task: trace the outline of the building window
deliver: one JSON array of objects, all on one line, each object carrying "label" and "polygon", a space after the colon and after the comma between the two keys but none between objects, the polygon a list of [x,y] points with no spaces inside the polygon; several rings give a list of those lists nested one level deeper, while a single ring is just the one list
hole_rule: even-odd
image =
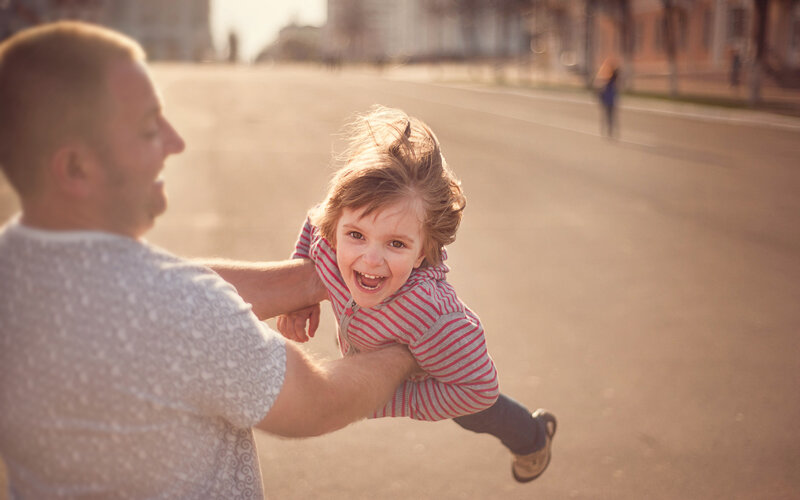
[{"label": "building window", "polygon": [[745,35],[746,13],[745,9],[740,7],[735,7],[729,10],[728,21],[728,39],[733,40],[743,38]]}]

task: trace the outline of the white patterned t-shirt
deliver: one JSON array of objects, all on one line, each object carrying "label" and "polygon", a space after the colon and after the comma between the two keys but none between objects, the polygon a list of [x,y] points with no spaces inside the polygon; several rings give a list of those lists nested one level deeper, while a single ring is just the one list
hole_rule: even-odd
[{"label": "white patterned t-shirt", "polygon": [[210,270],[133,239],[99,232],[57,232],[32,229],[12,220],[0,233],[0,453],[7,466],[12,497],[25,498],[263,498],[261,476],[251,427],[265,416],[282,388],[286,357],[284,339],[260,322],[231,286]]}]

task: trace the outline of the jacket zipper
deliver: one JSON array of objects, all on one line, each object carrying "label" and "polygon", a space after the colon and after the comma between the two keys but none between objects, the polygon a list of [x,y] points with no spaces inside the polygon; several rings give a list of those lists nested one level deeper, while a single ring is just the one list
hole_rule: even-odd
[{"label": "jacket zipper", "polygon": [[346,304],[339,323],[339,331],[340,341],[345,346],[344,355],[348,355],[358,353],[359,351],[356,347],[351,344],[348,333],[349,325],[356,312],[358,311],[359,307],[355,302],[353,298],[350,298]]}]

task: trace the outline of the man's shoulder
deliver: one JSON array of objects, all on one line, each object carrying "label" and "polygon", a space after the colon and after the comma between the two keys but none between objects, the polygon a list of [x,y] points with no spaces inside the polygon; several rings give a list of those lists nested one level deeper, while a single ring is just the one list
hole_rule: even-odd
[{"label": "man's shoulder", "polygon": [[148,247],[144,252],[142,275],[137,277],[138,286],[148,290],[155,301],[165,301],[179,306],[187,314],[192,315],[227,314],[249,309],[233,287],[207,266],[189,259],[179,257],[157,247]]},{"label": "man's shoulder", "polygon": [[226,314],[239,311],[246,307],[234,288],[208,267],[193,260],[178,256],[167,250],[143,241],[121,238],[104,241],[94,245],[90,255],[94,265],[87,272],[107,277],[110,287],[124,288],[129,297],[137,297],[132,302],[153,311],[170,311],[169,317],[174,319],[176,314],[180,316],[200,316],[221,313]]},{"label": "man's shoulder", "polygon": [[183,288],[201,288],[209,283],[221,278],[207,267],[189,259],[177,256],[166,250],[148,243],[132,241],[133,242],[121,242],[117,245],[109,244],[97,249],[101,263],[112,261],[114,266],[122,269],[126,275],[130,285],[138,284],[149,287],[177,290]]}]

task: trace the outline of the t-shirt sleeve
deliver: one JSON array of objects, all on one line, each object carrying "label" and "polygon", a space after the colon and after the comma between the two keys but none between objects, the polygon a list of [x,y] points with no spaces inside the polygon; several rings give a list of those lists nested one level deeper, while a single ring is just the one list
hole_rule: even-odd
[{"label": "t-shirt sleeve", "polygon": [[256,318],[249,305],[244,302],[233,287],[213,273],[196,279],[197,291],[201,296],[193,315],[189,332],[182,332],[188,339],[187,349],[189,360],[186,376],[197,375],[190,386],[196,403],[203,413],[222,417],[236,427],[245,428],[254,426],[264,418],[276,400],[283,385],[286,367],[286,355],[284,339]]}]

